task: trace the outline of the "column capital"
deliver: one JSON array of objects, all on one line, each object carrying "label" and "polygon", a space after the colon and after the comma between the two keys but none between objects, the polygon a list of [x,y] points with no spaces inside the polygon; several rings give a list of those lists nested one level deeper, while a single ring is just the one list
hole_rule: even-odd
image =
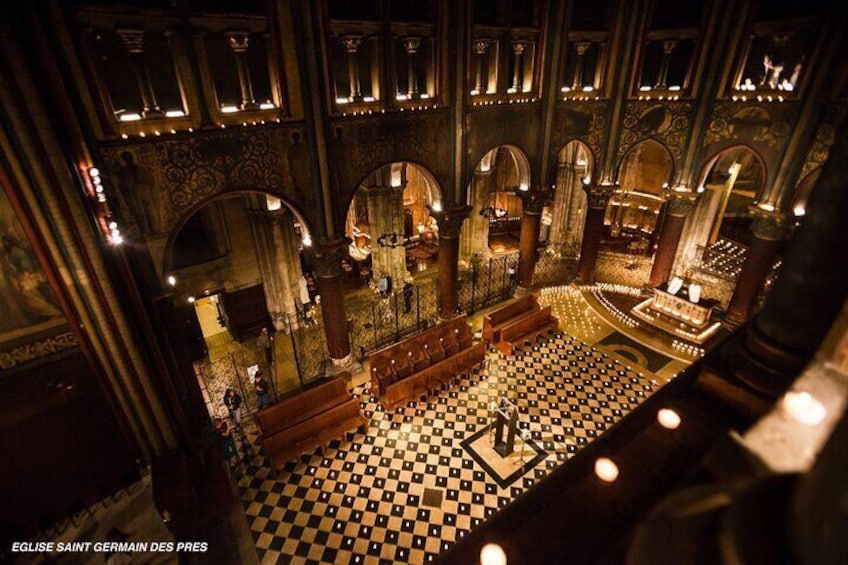
[{"label": "column capital", "polygon": [[403,46],[407,54],[413,55],[417,53],[420,47],[422,39],[419,37],[405,37],[402,41]]},{"label": "column capital", "polygon": [[345,49],[347,53],[353,54],[357,53],[361,44],[362,38],[361,36],[347,35],[339,38],[340,41]]},{"label": "column capital", "polygon": [[698,196],[690,190],[680,191],[673,190],[668,193],[666,204],[667,215],[682,217],[686,217],[694,207]]},{"label": "column capital", "polygon": [[527,47],[529,43],[527,40],[513,40],[512,45],[513,53],[517,55],[523,54]]},{"label": "column capital", "polygon": [[245,32],[232,32],[227,34],[229,47],[236,53],[246,53],[249,46],[249,34]]},{"label": "column capital", "polygon": [[588,49],[591,45],[591,42],[578,42],[574,44],[577,54],[581,56],[585,54]]},{"label": "column capital", "polygon": [[436,219],[439,229],[439,238],[458,238],[462,227],[463,222],[466,218],[471,209],[471,206],[455,206],[444,210],[430,213]]},{"label": "column capital", "polygon": [[667,39],[662,42],[664,54],[669,55],[673,52],[677,44],[677,39]]},{"label": "column capital", "polygon": [[613,192],[613,186],[610,184],[584,184],[583,188],[587,195],[589,208],[600,209],[606,209]]},{"label": "column capital", "polygon": [[341,260],[347,253],[348,246],[351,241],[347,238],[340,238],[330,241],[322,241],[312,249],[310,254],[315,270],[317,276],[327,278],[333,277],[341,274]]},{"label": "column capital", "polygon": [[475,54],[482,55],[486,53],[491,40],[483,38],[473,40],[472,48]]},{"label": "column capital", "polygon": [[788,230],[789,223],[785,214],[777,212],[771,212],[765,211],[755,206],[751,206],[750,210],[753,217],[751,229],[753,236],[759,239],[779,241],[785,238]]},{"label": "column capital", "polygon": [[139,54],[143,53],[144,41],[144,30],[138,29],[122,28],[124,29],[117,29],[116,33],[124,44],[130,54]]}]

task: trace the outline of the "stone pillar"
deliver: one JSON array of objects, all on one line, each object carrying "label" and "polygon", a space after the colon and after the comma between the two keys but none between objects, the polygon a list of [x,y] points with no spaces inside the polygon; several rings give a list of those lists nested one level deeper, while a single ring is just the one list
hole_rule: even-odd
[{"label": "stone pillar", "polygon": [[677,41],[673,39],[663,41],[663,57],[659,71],[657,81],[653,88],[660,89],[667,89],[667,77],[671,55],[676,46]]},{"label": "stone pillar", "polygon": [[391,277],[393,284],[393,288],[401,284],[410,276],[406,268],[406,248],[402,244],[402,240],[398,238],[398,244],[393,248],[388,241],[381,245],[379,240],[382,235],[395,233],[401,239],[404,235],[404,215],[403,198],[404,182],[401,186],[395,187],[384,185],[380,186],[366,187],[369,228],[371,238],[373,279],[377,281],[386,276]]},{"label": "stone pillar", "polygon": [[251,197],[249,203],[250,223],[266,299],[266,305],[274,327],[278,332],[288,329],[286,317],[296,326],[297,322],[296,310],[297,280],[302,274],[298,254],[299,242],[293,227],[293,216],[287,209],[276,212],[267,211],[264,197]]},{"label": "stone pillar", "polygon": [[494,178],[493,169],[489,167],[484,171],[479,168],[474,173],[472,180],[471,195],[472,199],[469,217],[463,226],[460,247],[460,262],[464,265],[469,265],[472,258],[476,253],[482,260],[487,260],[492,256],[488,245],[489,225],[489,218],[480,214],[488,205],[489,189]]},{"label": "stone pillar", "polygon": [[670,276],[688,213],[693,209],[695,201],[692,191],[680,192],[672,191],[666,203],[666,211],[657,251],[654,257],[649,283],[653,288],[667,281]]},{"label": "stone pillar", "polygon": [[345,308],[341,261],[349,243],[347,239],[342,238],[329,242],[324,242],[314,248],[313,259],[317,281],[317,288],[320,295],[324,329],[327,342],[327,346],[332,365],[329,372],[351,365],[354,361],[351,349],[348,331],[348,322]]},{"label": "stone pillar", "polygon": [[161,115],[163,113],[158,103],[144,58],[143,42],[144,38],[144,31],[140,29],[118,29],[117,33],[127,49],[131,63],[134,76],[142,99],[143,109],[142,115],[145,117]]},{"label": "stone pillar", "polygon": [[528,44],[528,41],[518,40],[514,40],[512,43],[514,62],[512,88],[515,92],[522,92],[523,88],[522,58]]},{"label": "stone pillar", "polygon": [[473,93],[480,94],[484,93],[483,84],[484,56],[487,51],[489,43],[489,39],[477,39],[473,41],[472,49],[476,55],[477,63],[475,78],[475,84]]},{"label": "stone pillar", "polygon": [[349,86],[349,97],[352,102],[362,102],[362,97],[360,87],[358,56],[358,50],[361,44],[361,38],[357,36],[345,36],[340,39],[346,51],[348,60]]},{"label": "stone pillar", "polygon": [[403,44],[407,57],[407,98],[418,98],[419,94],[418,89],[417,70],[416,63],[417,53],[421,43],[421,38],[413,37],[408,37],[403,40]]},{"label": "stone pillar", "polygon": [[548,241],[551,246],[561,249],[569,246],[575,238],[573,221],[576,215],[576,208],[580,203],[580,197],[582,193],[583,181],[587,172],[587,164],[580,165],[576,164],[576,144],[573,150],[558,167],[556,189],[551,208],[552,222]]},{"label": "stone pillar", "polygon": [[439,287],[439,316],[443,321],[456,317],[458,309],[458,276],[459,238],[463,221],[467,217],[470,207],[466,206],[460,206],[433,213],[437,221],[439,229],[439,251],[438,255]]},{"label": "stone pillar", "polygon": [[240,106],[242,110],[251,110],[258,109],[259,105],[255,102],[247,59],[247,52],[249,44],[249,35],[244,33],[235,33],[228,36],[229,41],[229,45],[235,57],[241,95],[241,102]]},{"label": "stone pillar", "polygon": [[769,399],[775,399],[786,390],[820,345],[848,296],[848,240],[845,236],[845,219],[848,215],[848,199],[844,196],[848,183],[848,127],[843,125],[831,150],[830,155],[813,189],[801,224],[788,244],[781,270],[762,308],[745,330],[733,367],[735,376],[750,389]]},{"label": "stone pillar", "polygon": [[548,193],[547,191],[527,191],[520,193],[523,203],[523,209],[521,223],[518,266],[518,284],[523,288],[532,287],[534,270],[538,256],[538,250],[541,216]]},{"label": "stone pillar", "polygon": [[575,47],[577,55],[577,60],[575,65],[575,69],[571,87],[572,90],[581,90],[583,86],[583,77],[585,54],[592,43],[587,42],[580,42],[575,44]]},{"label": "stone pillar", "polygon": [[588,200],[588,209],[586,217],[577,274],[578,280],[584,283],[590,283],[594,282],[595,267],[603,231],[605,213],[612,193],[612,186],[607,184],[598,186],[585,186]]},{"label": "stone pillar", "polygon": [[748,251],[727,310],[726,321],[733,325],[740,325],[749,319],[753,311],[757,297],[780,249],[785,232],[785,215],[766,212],[756,209],[754,222],[752,228],[752,241]]}]

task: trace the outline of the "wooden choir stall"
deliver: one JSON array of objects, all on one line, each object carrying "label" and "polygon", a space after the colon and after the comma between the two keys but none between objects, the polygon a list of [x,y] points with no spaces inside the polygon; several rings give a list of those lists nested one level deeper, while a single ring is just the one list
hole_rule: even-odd
[{"label": "wooden choir stall", "polygon": [[536,295],[527,295],[511,302],[505,306],[484,316],[483,325],[483,340],[494,344],[503,355],[512,354],[515,349],[528,341],[532,342],[542,336],[556,331],[558,327],[558,319],[552,315],[550,306],[542,308],[539,304]]}]

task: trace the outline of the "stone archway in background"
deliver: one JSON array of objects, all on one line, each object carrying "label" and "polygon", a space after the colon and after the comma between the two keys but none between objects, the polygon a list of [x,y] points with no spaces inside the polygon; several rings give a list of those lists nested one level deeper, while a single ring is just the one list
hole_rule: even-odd
[{"label": "stone archway in background", "polygon": [[550,206],[546,208],[542,219],[543,227],[549,222],[549,228],[547,240],[549,248],[569,257],[576,257],[580,249],[587,206],[587,196],[583,186],[590,184],[595,166],[594,157],[589,147],[580,140],[571,140],[559,152],[554,199]]}]

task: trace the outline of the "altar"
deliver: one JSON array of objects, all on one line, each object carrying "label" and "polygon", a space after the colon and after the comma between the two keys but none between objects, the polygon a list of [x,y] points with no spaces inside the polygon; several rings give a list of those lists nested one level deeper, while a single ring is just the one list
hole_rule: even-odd
[{"label": "altar", "polygon": [[670,281],[654,288],[654,296],[633,307],[631,311],[635,316],[651,325],[675,336],[694,343],[703,344],[719,330],[720,322],[712,320],[714,308],[719,304],[717,300],[701,297],[701,286],[696,283],[684,284],[680,278],[676,277]]}]

